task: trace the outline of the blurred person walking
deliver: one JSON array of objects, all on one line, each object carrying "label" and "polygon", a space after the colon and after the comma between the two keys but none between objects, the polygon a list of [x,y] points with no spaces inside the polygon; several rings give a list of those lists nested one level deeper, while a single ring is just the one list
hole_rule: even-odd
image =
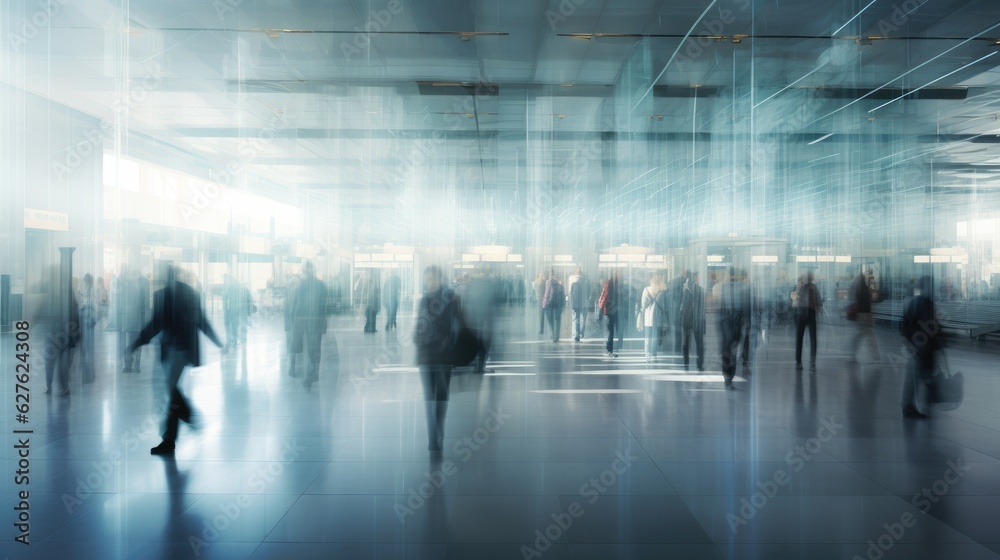
[{"label": "blurred person walking", "polygon": [[552,342],[558,342],[561,331],[561,319],[565,308],[566,300],[565,290],[561,282],[554,271],[551,271],[543,299],[543,307],[548,318],[552,338]]},{"label": "blurred person walking", "polygon": [[78,292],[78,299],[81,331],[80,336],[80,364],[81,376],[83,383],[92,383],[95,378],[94,353],[95,345],[95,328],[99,317],[97,294],[93,277],[90,273],[85,273]]},{"label": "blurred person walking", "polygon": [[443,445],[445,417],[447,413],[452,366],[452,351],[462,322],[460,300],[454,290],[447,286],[441,268],[429,265],[424,272],[424,292],[418,306],[416,327],[414,337],[417,353],[417,362],[425,395],[425,409],[429,443],[428,450],[439,454]]},{"label": "blurred person walking", "polygon": [[223,301],[223,312],[226,331],[227,348],[236,348],[240,343],[245,344],[247,339],[247,331],[250,317],[257,310],[250,291],[233,276],[227,273],[224,278]]},{"label": "blurred person walking", "polygon": [[298,275],[292,275],[285,287],[285,294],[283,308],[283,317],[288,365],[287,374],[292,377],[297,377],[298,373],[295,368],[295,364],[296,354],[303,352],[303,342],[301,338],[296,336],[296,319],[294,314],[295,310],[294,302],[298,287],[300,283]]},{"label": "blurred person walking", "polygon": [[[327,330],[328,316],[327,287],[315,275],[315,267],[311,261],[306,261],[302,268],[302,277],[292,300],[291,315],[294,319],[295,325],[293,348],[300,346],[306,355],[308,362],[306,374],[302,381],[307,393],[318,378],[319,364],[321,357],[322,339]],[[296,377],[296,353],[289,350],[289,375]]]},{"label": "blurred person walking", "polygon": [[902,413],[904,417],[922,419],[928,417],[930,396],[927,384],[935,372],[939,353],[943,345],[940,338],[941,328],[936,313],[933,291],[933,282],[931,276],[924,276],[919,279],[917,293],[905,306],[900,328],[902,336],[912,345],[913,353],[910,363],[904,370],[904,379],[901,402]]},{"label": "blurred person walking", "polygon": [[567,285],[569,303],[572,315],[572,324],[574,339],[575,342],[579,342],[585,337],[586,323],[591,306],[593,305],[590,284],[586,277],[583,275],[582,267],[577,267],[575,273],[568,278]]},{"label": "blurred person walking", "polygon": [[109,308],[110,300],[108,291],[103,277],[98,277],[96,283],[96,301],[98,314],[97,317],[98,322],[102,324],[109,320]]},{"label": "blurred person walking", "polygon": [[851,290],[853,302],[848,311],[848,318],[856,322],[856,331],[850,342],[848,349],[851,356],[848,363],[857,363],[857,353],[861,346],[863,340],[867,340],[871,359],[875,362],[880,362],[880,354],[873,326],[872,305],[872,295],[863,270],[859,270],[859,274],[854,280]]},{"label": "blurred person walking", "polygon": [[485,365],[493,346],[494,334],[494,325],[501,296],[496,280],[488,275],[480,274],[468,280],[464,288],[464,294],[461,299],[463,315],[478,339],[479,349],[475,363],[476,373],[486,373]]},{"label": "blurred person walking", "polygon": [[817,339],[817,315],[822,309],[822,300],[818,289],[814,283],[814,275],[810,269],[806,274],[796,294],[797,318],[796,347],[796,369],[800,371],[803,369],[802,354],[804,335],[807,329],[809,330],[810,342],[810,371],[815,371],[816,367]]},{"label": "blurred person walking", "polygon": [[378,282],[371,271],[365,271],[359,279],[355,286],[355,292],[362,307],[365,319],[365,323],[363,332],[371,334],[377,332],[377,316],[380,306],[380,298]]},{"label": "blurred person walking", "polygon": [[636,324],[642,324],[645,343],[645,357],[647,362],[652,362],[657,356],[657,316],[661,313],[658,309],[658,297],[663,288],[660,284],[658,275],[651,275],[647,286],[643,289],[640,300],[639,317]]},{"label": "blurred person walking", "polygon": [[148,343],[160,333],[161,363],[166,376],[166,389],[169,395],[168,407],[164,427],[162,442],[149,451],[154,455],[173,455],[180,421],[192,424],[194,411],[180,389],[180,378],[186,366],[197,367],[201,365],[199,332],[203,332],[216,346],[225,351],[225,346],[215,333],[202,307],[200,293],[189,285],[179,280],[178,269],[168,265],[164,275],[166,285],[154,294],[152,318],[128,347],[131,352]]},{"label": "blurred person walking", "polygon": [[704,338],[706,330],[705,297],[704,289],[699,285],[699,272],[690,273],[685,282],[682,297],[682,302],[680,310],[680,322],[683,330],[682,341],[683,358],[685,370],[689,369],[690,357],[690,346],[692,338],[697,347],[696,367],[700,371],[704,371],[704,361],[705,357]]},{"label": "blurred person walking", "polygon": [[33,324],[44,334],[44,351],[46,388],[44,394],[51,394],[54,377],[57,371],[61,390],[59,395],[69,396],[69,373],[74,357],[74,351],[80,341],[81,327],[79,303],[71,285],[64,285],[54,268],[50,275],[51,281],[47,290],[46,298]]},{"label": "blurred person walking", "polygon": [[609,357],[618,357],[618,353],[615,349],[614,342],[616,328],[619,332],[619,349],[623,341],[623,335],[620,328],[619,321],[619,315],[621,308],[621,279],[620,272],[615,271],[610,279],[606,281],[602,289],[601,295],[598,304],[600,310],[603,316],[607,318],[607,324],[608,336],[606,346],[606,355]]},{"label": "blurred person walking", "polygon": [[544,300],[547,287],[548,278],[544,272],[540,272],[533,283],[535,294],[539,312],[539,336],[544,335],[545,325],[547,318],[544,304]]},{"label": "blurred person walking", "polygon": [[741,343],[744,341],[746,329],[749,327],[750,311],[749,295],[746,289],[746,285],[742,283],[740,273],[735,268],[731,268],[728,281],[718,285],[719,293],[719,324],[723,377],[727,389],[735,389],[733,382],[739,357]]},{"label": "blurred person walking", "polygon": [[382,300],[386,313],[385,331],[388,331],[397,329],[397,315],[400,302],[401,288],[401,280],[394,270],[390,270],[383,286]]}]

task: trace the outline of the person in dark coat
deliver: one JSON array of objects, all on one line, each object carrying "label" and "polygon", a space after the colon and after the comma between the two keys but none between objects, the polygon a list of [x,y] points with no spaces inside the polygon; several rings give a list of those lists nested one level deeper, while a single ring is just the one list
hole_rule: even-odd
[{"label": "person in dark coat", "polygon": [[385,331],[394,330],[397,328],[397,315],[400,302],[401,290],[401,281],[398,275],[394,271],[390,270],[383,287],[382,299],[386,314]]},{"label": "person in dark coat", "polygon": [[414,341],[417,351],[417,361],[424,390],[429,445],[428,449],[434,453],[440,453],[443,445],[444,424],[448,406],[450,381],[452,369],[450,353],[462,321],[460,299],[454,290],[447,286],[441,268],[431,265],[424,271],[424,293],[419,303]]},{"label": "person in dark coat", "polygon": [[53,288],[49,293],[33,324],[44,337],[43,355],[45,362],[46,394],[51,394],[54,376],[57,371],[61,389],[60,396],[69,396],[69,372],[74,358],[75,350],[80,341],[82,332],[79,305],[73,289],[57,279],[57,274],[54,270],[51,274]]},{"label": "person in dark coat", "polygon": [[699,272],[689,273],[682,292],[682,301],[680,309],[680,323],[683,330],[682,344],[683,358],[685,369],[689,368],[690,345],[692,336],[697,347],[697,353],[696,364],[699,371],[704,371],[705,350],[704,345],[704,337],[706,329],[705,298],[704,290],[699,283]]},{"label": "person in dark coat", "polygon": [[[311,261],[305,261],[302,270],[302,278],[293,297],[291,314],[295,322],[295,340],[301,344],[308,360],[308,369],[302,384],[308,392],[312,386],[318,378],[319,365],[321,358],[322,339],[327,330],[328,316],[327,287],[315,275],[315,267]],[[290,374],[294,376],[295,370],[295,353],[289,352]]]},{"label": "person in dark coat", "polygon": [[478,339],[479,343],[479,350],[475,363],[477,373],[486,373],[485,365],[493,345],[494,329],[499,302],[498,285],[495,279],[482,273],[470,279],[462,296],[462,308],[465,318]]},{"label": "person in dark coat", "polygon": [[733,380],[735,376],[741,345],[745,339],[745,333],[749,326],[751,314],[750,307],[750,298],[747,285],[742,281],[742,273],[731,267],[729,281],[718,285],[719,292],[719,327],[723,375],[726,389],[734,389]]},{"label": "person in dark coat", "polygon": [[284,329],[286,340],[286,352],[289,366],[287,371],[289,376],[294,377],[298,375],[295,369],[295,355],[303,352],[303,343],[301,339],[296,336],[296,324],[294,300],[300,282],[298,276],[292,276],[285,287],[285,298],[283,310]]},{"label": "person in dark coat", "polygon": [[854,302],[854,320],[856,324],[856,331],[848,347],[851,356],[850,363],[855,363],[858,351],[861,347],[862,339],[867,339],[871,359],[875,362],[880,362],[880,354],[874,330],[872,312],[872,295],[863,269],[855,279],[852,286],[852,295]]},{"label": "person in dark coat", "polygon": [[151,450],[152,455],[173,455],[180,421],[192,423],[193,410],[180,390],[179,384],[182,373],[187,366],[197,367],[201,365],[200,344],[199,334],[202,332],[221,349],[225,347],[213,329],[201,305],[201,296],[194,288],[178,279],[178,270],[168,265],[165,276],[165,286],[154,294],[153,314],[151,319],[127,349],[131,352],[150,342],[156,335],[160,334],[161,360],[166,377],[166,388],[169,394],[169,400],[162,442]]},{"label": "person in dark coat", "polygon": [[362,307],[365,318],[364,333],[377,333],[377,315],[380,307],[379,296],[379,284],[371,271],[365,271],[357,281],[355,287],[355,292],[358,301]]},{"label": "person in dark coat", "polygon": [[816,366],[817,340],[817,318],[822,309],[822,300],[819,291],[814,282],[814,276],[812,271],[808,271],[796,293],[797,317],[796,346],[796,369],[800,371],[803,367],[802,360],[802,350],[805,332],[808,328],[810,340],[810,370],[815,372]]},{"label": "person in dark coat", "polygon": [[913,354],[911,362],[904,372],[904,381],[901,401],[902,413],[904,417],[921,419],[926,418],[929,410],[929,396],[926,385],[935,372],[938,354],[942,347],[940,335],[941,327],[936,314],[933,292],[933,282],[930,276],[924,276],[918,282],[919,292],[906,304],[900,327],[901,333],[912,346]]}]

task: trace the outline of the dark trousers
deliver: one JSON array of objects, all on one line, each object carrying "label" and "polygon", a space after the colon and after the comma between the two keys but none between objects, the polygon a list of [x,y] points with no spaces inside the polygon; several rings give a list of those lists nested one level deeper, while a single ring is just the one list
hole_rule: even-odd
[{"label": "dark trousers", "polygon": [[737,320],[729,319],[725,319],[720,322],[721,353],[722,363],[722,371],[726,383],[731,383],[735,376],[736,368],[740,346],[742,339],[742,326]]},{"label": "dark trousers", "polygon": [[376,332],[376,322],[377,314],[378,310],[373,307],[365,307],[365,321],[364,332],[369,333]]},{"label": "dark trousers", "polygon": [[608,353],[612,353],[614,350],[614,342],[615,332],[618,321],[618,313],[614,313],[607,315],[607,321],[608,337],[606,347]]},{"label": "dark trousers", "polygon": [[539,334],[543,335],[545,330],[546,316],[546,309],[542,307],[539,302]]},{"label": "dark trousers", "polygon": [[802,351],[804,335],[807,327],[809,331],[810,341],[810,351],[811,363],[815,364],[816,360],[817,346],[817,319],[815,310],[807,308],[799,308],[798,313],[796,340],[796,363],[802,363]]},{"label": "dark trousers", "polygon": [[552,339],[554,341],[558,340],[561,330],[562,308],[551,307],[545,310],[548,317]]},{"label": "dark trousers", "polygon": [[69,347],[68,342],[63,340],[57,335],[53,334],[47,339],[45,347],[45,371],[47,388],[51,390],[54,374],[57,370],[60,383],[60,385],[64,390],[68,390],[69,378],[69,371],[72,364],[74,352],[73,348]]},{"label": "dark trousers", "polygon": [[450,365],[436,365],[424,364],[419,367],[425,398],[427,424],[429,443],[429,449],[440,450],[443,443],[443,434],[445,418],[448,406],[450,381],[452,369]]},{"label": "dark trousers", "polygon": [[935,371],[936,364],[934,350],[918,350],[904,370],[904,381],[901,400],[901,405],[904,410],[913,408],[926,412],[929,407],[930,396],[926,385]]},{"label": "dark trousers", "polygon": [[[305,353],[308,363],[305,379],[315,381],[318,377],[319,364],[321,357],[321,350],[323,333],[319,332],[302,332],[295,335],[298,339],[293,342],[301,344],[301,349]],[[296,357],[295,348],[290,348],[289,353],[289,363],[290,373],[294,375]]]},{"label": "dark trousers", "polygon": [[386,311],[387,315],[385,328],[386,330],[395,329],[397,325],[396,322],[397,319],[398,305],[392,305],[387,307]]},{"label": "dark trousers", "polygon": [[689,365],[690,344],[692,336],[697,347],[697,367],[700,371],[704,369],[704,359],[705,355],[704,344],[704,329],[700,328],[689,328],[683,329],[683,338],[682,349],[685,368]]},{"label": "dark trousers", "polygon": [[166,390],[169,396],[167,414],[164,424],[163,441],[173,446],[177,438],[179,423],[182,420],[186,422],[191,421],[192,409],[179,387],[180,378],[185,368],[190,362],[190,356],[185,352],[169,350],[163,364],[166,380]]}]

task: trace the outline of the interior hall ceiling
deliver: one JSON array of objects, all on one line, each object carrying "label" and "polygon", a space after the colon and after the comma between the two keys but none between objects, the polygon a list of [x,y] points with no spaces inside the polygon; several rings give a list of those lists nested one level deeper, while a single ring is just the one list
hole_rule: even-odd
[{"label": "interior hall ceiling", "polygon": [[[133,146],[158,146],[193,169],[213,169],[239,160],[259,184],[331,196],[362,210],[397,205],[417,165],[426,191],[447,183],[501,198],[522,196],[535,182],[550,180],[590,146],[588,171],[573,186],[610,205],[609,192],[643,185],[657,192],[667,187],[709,192],[718,181],[735,180],[733,151],[770,146],[770,166],[824,169],[829,177],[876,172],[878,166],[911,162],[935,166],[928,182],[968,190],[970,173],[983,188],[1000,185],[1000,7],[998,0],[818,0],[419,0],[72,0],[8,0],[2,4],[4,82],[85,112],[128,134]],[[861,148],[875,155],[860,169],[851,157]],[[750,175],[776,180],[772,170],[750,170]],[[683,186],[673,179],[684,170]]]}]

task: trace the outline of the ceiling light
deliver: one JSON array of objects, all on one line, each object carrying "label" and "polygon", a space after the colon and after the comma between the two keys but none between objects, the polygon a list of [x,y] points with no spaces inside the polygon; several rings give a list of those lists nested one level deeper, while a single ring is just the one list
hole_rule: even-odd
[{"label": "ceiling light", "polygon": [[807,145],[814,145],[832,136],[833,134],[834,133],[829,133],[824,135],[819,138],[808,143]]},{"label": "ceiling light", "polygon": [[269,38],[275,39],[280,37],[280,30],[265,30]]}]

